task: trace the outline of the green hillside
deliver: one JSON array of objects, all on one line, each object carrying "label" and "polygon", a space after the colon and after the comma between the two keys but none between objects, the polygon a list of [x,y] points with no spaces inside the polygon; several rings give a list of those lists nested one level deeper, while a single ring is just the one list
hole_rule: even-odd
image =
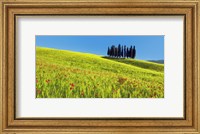
[{"label": "green hillside", "polygon": [[164,65],[162,64],[155,63],[147,61],[142,60],[138,60],[127,58],[129,59],[116,58],[104,57],[104,58],[119,62],[131,65],[142,68],[151,70],[160,72],[164,72]]},{"label": "green hillside", "polygon": [[164,64],[164,60],[149,60],[147,61],[152,62],[160,64]]},{"label": "green hillside", "polygon": [[122,59],[106,59],[96,55],[68,51],[37,47],[36,50],[36,89],[38,98],[164,98],[164,74],[163,72],[164,66],[159,64],[136,60]]}]

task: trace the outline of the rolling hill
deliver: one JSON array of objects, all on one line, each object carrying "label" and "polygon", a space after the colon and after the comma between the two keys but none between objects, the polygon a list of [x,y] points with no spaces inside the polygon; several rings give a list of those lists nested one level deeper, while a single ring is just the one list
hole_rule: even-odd
[{"label": "rolling hill", "polygon": [[126,59],[120,58],[116,58],[104,57],[104,58],[119,62],[123,63],[128,64],[142,68],[151,70],[160,72],[164,72],[164,65],[162,64],[160,64],[152,62],[142,60],[130,59],[131,58]]},{"label": "rolling hill", "polygon": [[36,47],[36,92],[37,98],[164,98],[164,66],[159,64],[143,61],[128,59],[110,59],[104,58],[98,55],[75,52],[64,50],[59,50],[47,48]]},{"label": "rolling hill", "polygon": [[147,60],[150,62],[159,63],[160,64],[164,64],[164,60]]}]

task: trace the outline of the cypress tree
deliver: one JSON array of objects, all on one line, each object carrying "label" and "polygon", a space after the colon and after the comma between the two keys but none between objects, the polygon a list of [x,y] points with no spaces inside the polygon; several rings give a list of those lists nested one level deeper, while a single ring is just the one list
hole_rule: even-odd
[{"label": "cypress tree", "polygon": [[107,55],[110,56],[110,48],[108,46]]},{"label": "cypress tree", "polygon": [[133,57],[135,60],[136,54],[136,50],[134,45],[133,52]]},{"label": "cypress tree", "polygon": [[124,47],[124,59],[127,55],[126,56],[127,53],[126,52],[127,48],[126,50],[126,44]]},{"label": "cypress tree", "polygon": [[110,53],[109,51],[111,57],[112,53],[112,45],[110,48]]},{"label": "cypress tree", "polygon": [[118,48],[118,53],[117,57],[121,57],[121,45],[119,43]]},{"label": "cypress tree", "polygon": [[127,59],[129,56],[129,48],[127,46],[126,55]]},{"label": "cypress tree", "polygon": [[133,56],[133,47],[131,45],[130,49],[130,53],[129,57],[132,58]]},{"label": "cypress tree", "polygon": [[114,54],[114,45],[112,45],[111,50],[111,55],[113,58]]},{"label": "cypress tree", "polygon": [[115,57],[119,56],[118,55],[118,49],[119,48],[115,47]]},{"label": "cypress tree", "polygon": [[123,51],[123,46],[122,44],[121,51],[121,57],[124,57],[123,53],[124,49]]}]

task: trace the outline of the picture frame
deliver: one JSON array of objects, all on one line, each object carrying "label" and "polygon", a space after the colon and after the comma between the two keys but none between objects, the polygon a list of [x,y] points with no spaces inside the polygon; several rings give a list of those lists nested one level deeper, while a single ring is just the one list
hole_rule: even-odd
[{"label": "picture frame", "polygon": [[[92,0],[81,1],[77,0],[73,1],[67,0],[54,2],[56,1],[46,0],[42,2],[35,0],[30,1],[28,0],[4,0],[0,2],[0,15],[1,19],[0,24],[0,51],[1,53],[0,57],[1,61],[0,71],[1,69],[0,96],[1,103],[0,107],[1,129],[1,133],[103,133],[107,132],[108,133],[158,133],[200,133],[200,113],[199,74],[200,76],[199,67],[200,57],[199,52],[200,48],[199,45],[200,41],[199,34],[200,28],[199,24],[200,20],[199,17],[200,13],[199,0],[192,0],[188,1],[182,0],[177,1],[165,0],[141,0],[143,1],[135,0],[129,0],[123,1],[119,0],[115,1],[109,0],[104,1]],[[123,119],[115,118],[106,119],[104,118],[97,118],[93,119],[89,118],[67,118],[33,118],[17,119],[15,115],[16,111],[16,105],[15,101],[16,97],[15,87],[16,83],[15,74],[16,69],[15,68],[15,50],[16,52],[15,43],[16,37],[15,24],[16,16],[29,15],[37,16],[47,15],[51,16],[56,15],[140,15],[142,16],[149,15],[153,16],[158,15],[184,15],[185,38],[184,42],[186,47],[185,56],[185,78],[184,82],[185,86],[184,103],[185,110],[184,114],[184,118],[177,119],[171,118],[160,119],[144,118],[121,118]]]}]

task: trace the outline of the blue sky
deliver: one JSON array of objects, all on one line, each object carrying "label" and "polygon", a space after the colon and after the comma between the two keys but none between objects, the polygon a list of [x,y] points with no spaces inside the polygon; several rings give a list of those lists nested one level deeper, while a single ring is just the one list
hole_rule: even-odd
[{"label": "blue sky", "polygon": [[163,35],[159,36],[124,36],[126,35],[120,36],[63,36],[55,35],[57,36],[45,35],[39,35],[37,36],[36,37],[36,46],[52,48],[67,50],[76,51],[78,52],[91,53],[99,55],[106,55],[108,47],[112,45],[118,46],[118,44],[125,45],[128,47],[132,46],[131,45],[136,47],[136,59],[147,60],[159,60],[164,59],[164,37]]}]

